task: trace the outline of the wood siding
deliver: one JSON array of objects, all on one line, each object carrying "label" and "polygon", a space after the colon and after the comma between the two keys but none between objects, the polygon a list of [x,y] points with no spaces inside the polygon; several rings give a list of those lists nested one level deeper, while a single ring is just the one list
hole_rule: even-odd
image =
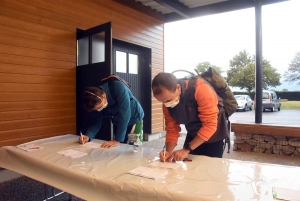
[{"label": "wood siding", "polygon": [[[163,71],[164,61],[163,37],[164,31],[163,22],[110,0],[24,0],[0,0],[0,129],[0,146],[14,145],[41,138],[70,133],[75,133],[76,123],[75,99],[76,47],[76,28],[87,29],[112,20],[114,38],[152,49],[152,77]],[[152,99],[153,104],[152,111],[152,133],[163,131],[163,117],[160,103]]]}]

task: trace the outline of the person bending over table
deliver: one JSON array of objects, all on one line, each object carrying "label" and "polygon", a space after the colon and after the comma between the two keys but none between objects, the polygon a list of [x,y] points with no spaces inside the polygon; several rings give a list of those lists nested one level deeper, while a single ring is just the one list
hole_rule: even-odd
[{"label": "person bending over table", "polygon": [[[160,73],[155,76],[152,82],[152,89],[154,97],[159,101],[163,103],[162,108],[165,119],[166,133],[166,139],[165,143],[166,147],[165,151],[160,152],[160,157],[161,161],[169,161],[173,160],[178,161],[182,161],[188,154],[203,155],[222,158],[224,148],[224,144],[223,140],[228,136],[225,112],[223,107],[219,108],[221,100],[217,95],[211,86],[207,84],[204,80],[198,78],[182,80],[178,80],[172,73]],[[187,130],[187,134],[183,149],[173,151],[177,143],[179,136],[180,129],[180,124],[184,124]],[[221,128],[217,130],[218,122],[218,118],[222,118]]]},{"label": "person bending over table", "polygon": [[[142,120],[144,116],[144,112],[139,102],[133,95],[129,88],[122,82],[117,80],[115,80],[110,83],[106,82],[98,87],[88,87],[83,94],[83,101],[84,107],[88,112],[92,112],[93,120],[86,133],[79,137],[79,143],[83,144],[92,140],[98,132],[101,127],[102,123],[102,119],[104,116],[108,116],[112,118],[113,127],[114,139],[110,141],[104,142],[101,147],[104,148],[108,148],[117,146],[121,143],[127,143],[128,135],[131,131],[134,125],[136,125],[135,128],[141,128],[142,130],[142,125],[137,124],[142,124]],[[113,92],[111,88],[108,84],[113,84]]]}]

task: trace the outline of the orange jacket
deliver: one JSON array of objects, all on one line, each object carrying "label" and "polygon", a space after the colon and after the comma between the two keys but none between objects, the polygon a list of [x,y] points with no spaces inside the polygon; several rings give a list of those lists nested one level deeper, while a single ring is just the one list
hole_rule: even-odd
[{"label": "orange jacket", "polygon": [[[198,132],[197,135],[205,141],[209,140],[209,139],[215,132],[217,128],[218,108],[218,99],[216,94],[214,90],[207,84],[201,79],[197,79],[195,83],[195,99],[197,103],[199,112],[198,116],[201,122],[202,122],[202,126]],[[179,134],[181,130],[180,125],[176,120],[172,118],[167,108],[163,105],[163,112],[165,117],[166,131],[166,142],[173,142],[177,145]],[[188,86],[188,80],[186,80],[186,86]]]}]

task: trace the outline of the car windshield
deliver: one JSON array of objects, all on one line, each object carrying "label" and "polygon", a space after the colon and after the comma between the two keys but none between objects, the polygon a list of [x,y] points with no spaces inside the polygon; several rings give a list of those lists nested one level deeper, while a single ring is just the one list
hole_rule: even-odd
[{"label": "car windshield", "polygon": [[245,100],[245,96],[235,96],[236,100]]},{"label": "car windshield", "polygon": [[263,92],[262,97],[263,95],[263,99],[269,99],[269,93],[265,92]]}]

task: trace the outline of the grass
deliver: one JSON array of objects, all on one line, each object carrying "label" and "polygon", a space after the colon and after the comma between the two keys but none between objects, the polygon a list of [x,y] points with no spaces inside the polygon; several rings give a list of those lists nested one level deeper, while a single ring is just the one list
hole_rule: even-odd
[{"label": "grass", "polygon": [[285,102],[281,102],[281,109],[284,110],[298,110],[296,109],[300,110],[300,101],[289,101]]}]

